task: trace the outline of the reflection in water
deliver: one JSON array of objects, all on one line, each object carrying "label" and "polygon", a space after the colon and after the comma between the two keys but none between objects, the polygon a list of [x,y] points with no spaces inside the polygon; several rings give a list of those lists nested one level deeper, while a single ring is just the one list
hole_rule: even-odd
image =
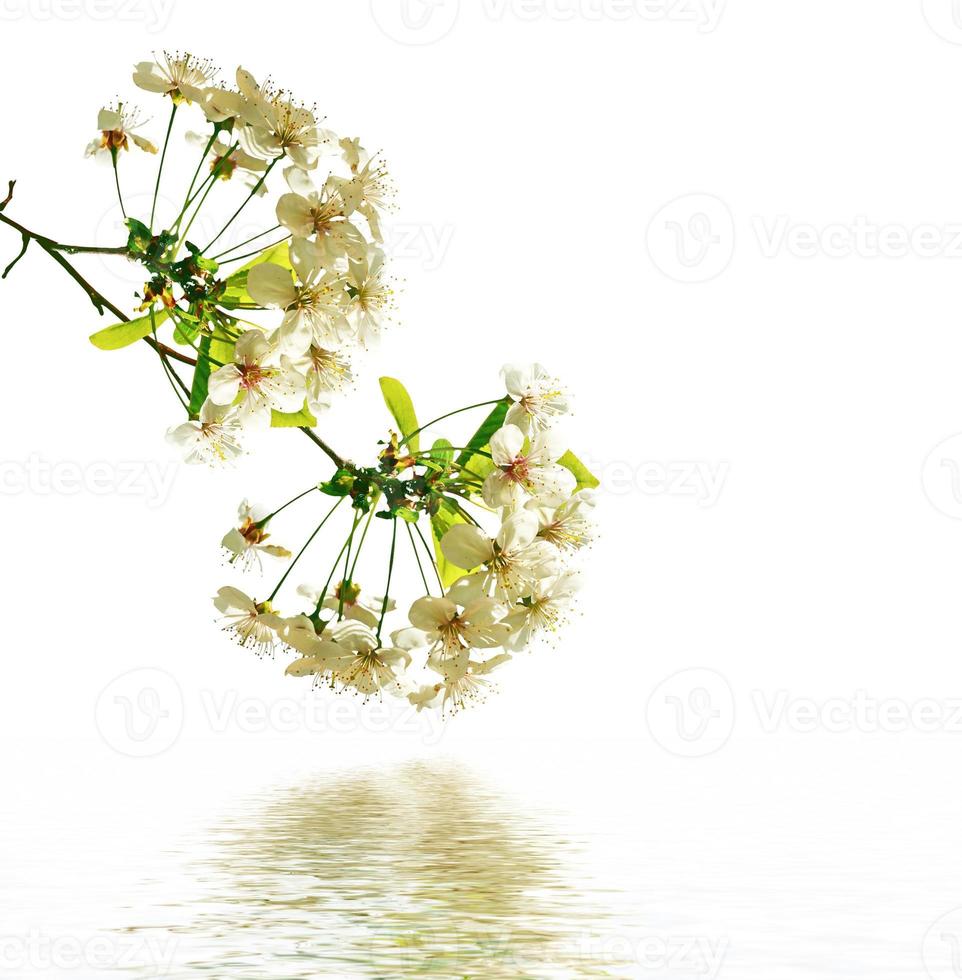
[{"label": "reflection in water", "polygon": [[571,880],[564,867],[572,846],[545,831],[530,814],[512,812],[503,800],[451,765],[408,764],[390,772],[366,772],[329,778],[284,793],[221,825],[214,834],[213,849],[191,875],[201,894],[190,903],[189,920],[175,929],[178,949],[173,977],[409,977],[582,977],[623,975],[610,963],[592,962],[590,936],[606,930],[603,900],[585,897],[587,886]]}]

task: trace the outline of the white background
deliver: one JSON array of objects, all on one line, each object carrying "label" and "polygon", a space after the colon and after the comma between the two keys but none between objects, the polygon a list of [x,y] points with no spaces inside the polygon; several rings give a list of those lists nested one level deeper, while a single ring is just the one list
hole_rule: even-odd
[{"label": "white background", "polygon": [[[602,799],[638,829],[635,846],[661,855],[680,914],[733,941],[725,977],[961,976],[942,926],[922,950],[930,926],[962,902],[957,832],[962,734],[959,603],[962,575],[962,336],[960,332],[962,12],[951,1],[839,2],[544,0],[231,4],[2,0],[4,128],[1,179],[19,179],[8,215],[59,240],[115,244],[117,217],[109,168],[81,158],[103,101],[137,96],[160,143],[166,109],[129,83],[131,65],[164,46],[188,49],[275,79],[318,106],[332,128],[385,151],[400,191],[388,241],[403,286],[400,322],[358,366],[359,385],[321,424],[331,442],[360,459],[387,424],[375,379],[386,372],[406,380],[424,417],[498,395],[503,362],[541,360],[577,395],[569,443],[601,476],[600,539],[585,559],[587,584],[577,616],[556,648],[535,651],[501,671],[499,694],[445,726],[391,717],[387,734],[358,709],[321,733],[305,720],[304,689],[218,633],[209,597],[231,578],[216,548],[243,495],[274,503],[325,475],[322,458],[296,433],[279,433],[257,456],[222,474],[179,466],[162,437],[177,407],[146,346],[105,354],[86,342],[99,320],[79,290],[36,248],[0,287],[6,358],[2,384],[4,609],[0,734],[12,824],[56,841],[65,807],[133,853],[144,843],[132,827],[184,815],[191,799],[345,759],[448,754],[482,761],[506,780],[587,813]],[[153,740],[130,738],[111,705],[156,688],[167,716]],[[46,466],[109,464],[101,489],[48,489],[27,472],[31,456]],[[267,711],[294,698],[293,723],[246,722],[229,707],[253,699]],[[119,472],[150,464],[170,483],[120,493]],[[123,161],[128,187],[148,191],[157,161],[133,153]],[[82,266],[121,305],[131,286],[95,258]],[[20,240],[0,227],[0,256],[14,258]],[[696,885],[708,866],[720,881],[709,899]]]}]

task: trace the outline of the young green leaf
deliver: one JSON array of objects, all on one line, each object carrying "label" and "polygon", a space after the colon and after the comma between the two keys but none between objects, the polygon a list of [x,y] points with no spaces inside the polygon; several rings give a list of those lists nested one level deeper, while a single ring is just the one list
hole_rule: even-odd
[{"label": "young green leaf", "polygon": [[230,363],[233,359],[234,344],[232,342],[208,335],[201,338],[197,365],[194,370],[189,408],[192,415],[197,415],[207,397],[210,375],[221,366]]},{"label": "young green leaf", "polygon": [[[128,346],[150,335],[152,331],[152,325],[150,312],[136,319],[111,325],[91,335],[89,339],[93,345],[102,350],[117,350]],[[168,318],[168,312],[165,308],[154,312],[153,323],[159,324]]]},{"label": "young green leaf", "polygon": [[495,406],[472,437],[467,444],[467,449],[460,454],[457,460],[457,466],[472,471],[470,473],[483,478],[494,468],[491,460],[482,455],[477,455],[477,451],[487,449],[491,438],[495,432],[503,426],[509,405],[509,399],[505,398]]},{"label": "young green leaf", "polygon": [[440,542],[449,529],[456,524],[467,523],[452,503],[443,498],[440,508],[431,519],[432,535],[437,567],[442,583],[446,589],[460,578],[468,574],[466,570],[460,568],[447,560],[441,549]]},{"label": "young green leaf", "polygon": [[598,486],[600,482],[572,452],[568,450],[557,462],[570,471],[577,478],[577,490],[588,489],[592,489]]},{"label": "young green leaf", "polygon": [[436,440],[431,449],[430,454],[432,459],[444,467],[448,466],[453,462],[454,456],[454,448],[451,442],[443,438]]},{"label": "young green leaf", "polygon": [[317,418],[309,411],[305,402],[304,406],[299,412],[293,413],[283,413],[272,409],[272,414],[271,427],[276,428],[315,427],[317,424]]},{"label": "young green leaf", "polygon": [[[394,378],[384,377],[379,379],[383,397],[388,408],[399,427],[402,443],[405,437],[420,428],[411,398],[403,384]],[[419,449],[419,437],[415,436],[406,442],[412,453],[417,453]]]}]

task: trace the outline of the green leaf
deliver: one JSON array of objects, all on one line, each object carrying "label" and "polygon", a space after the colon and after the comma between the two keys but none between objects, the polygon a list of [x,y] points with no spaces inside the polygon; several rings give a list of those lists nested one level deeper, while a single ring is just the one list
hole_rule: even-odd
[{"label": "green leaf", "polygon": [[354,474],[345,469],[339,469],[329,481],[320,483],[318,488],[322,492],[330,496],[341,497],[347,496],[351,491],[353,487],[355,479]]},{"label": "green leaf", "polygon": [[293,413],[282,413],[272,409],[272,414],[271,427],[276,428],[308,427],[312,428],[317,425],[317,419],[308,409],[305,400],[305,405],[299,412]]},{"label": "green leaf", "polygon": [[572,452],[568,450],[557,462],[570,471],[577,478],[577,490],[588,489],[592,489],[598,486],[600,482]]},{"label": "green leaf", "polygon": [[461,453],[457,460],[457,467],[468,469],[474,474],[483,478],[494,468],[490,459],[482,455],[477,455],[477,451],[487,449],[491,438],[495,432],[503,426],[511,399],[505,398],[494,407],[477,431],[467,444],[467,449]]},{"label": "green leaf", "polygon": [[[151,317],[149,313],[136,319],[115,324],[98,331],[89,337],[92,344],[102,350],[117,350],[128,346],[151,334],[152,330]],[[159,324],[168,318],[168,312],[165,308],[154,312],[154,324]]]},{"label": "green leaf", "polygon": [[128,218],[125,223],[129,230],[128,241],[128,249],[135,254],[142,254],[148,250],[152,240],[152,236],[148,227],[138,220],[134,218]]},{"label": "green leaf", "polygon": [[194,370],[189,405],[189,413],[195,417],[199,412],[207,396],[209,379],[211,372],[210,353],[211,339],[208,335],[201,339],[199,347],[199,355],[197,364]]},{"label": "green leaf", "polygon": [[287,242],[282,242],[266,250],[230,275],[225,281],[226,289],[219,303],[226,308],[233,308],[245,304],[256,304],[247,291],[247,281],[250,270],[256,266],[267,263],[272,263],[292,270],[289,254],[289,248]]},{"label": "green leaf", "polygon": [[448,466],[453,462],[454,456],[454,449],[452,443],[445,439],[439,438],[433,445],[430,452],[431,458],[444,467]]},{"label": "green leaf", "polygon": [[[417,431],[419,425],[411,398],[403,384],[398,380],[388,377],[380,377],[380,384],[385,403],[399,427],[399,433],[403,443],[406,436]],[[419,437],[415,436],[406,442],[412,453],[417,453],[419,449]]]},{"label": "green leaf", "polygon": [[199,333],[199,321],[188,316],[183,316],[176,320],[173,334],[176,342],[188,346],[192,346]]},{"label": "green leaf", "polygon": [[466,570],[460,568],[447,560],[441,549],[440,542],[449,529],[456,524],[467,523],[452,503],[445,498],[441,502],[439,510],[431,519],[432,532],[437,568],[443,584],[446,589],[460,578],[468,574]]},{"label": "green leaf", "polygon": [[197,365],[194,370],[189,407],[190,414],[197,415],[207,397],[210,375],[222,365],[232,363],[234,344],[230,341],[207,335],[201,338]]}]

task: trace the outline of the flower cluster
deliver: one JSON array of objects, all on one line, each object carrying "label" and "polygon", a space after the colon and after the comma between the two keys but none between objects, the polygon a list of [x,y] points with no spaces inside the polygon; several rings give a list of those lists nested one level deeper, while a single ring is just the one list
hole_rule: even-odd
[{"label": "flower cluster", "polygon": [[[570,557],[591,541],[592,477],[562,445],[554,421],[568,411],[568,400],[556,382],[538,365],[503,369],[507,395],[489,403],[495,407],[459,456],[446,440],[438,440],[428,454],[418,452],[410,435],[401,441],[393,432],[376,471],[347,466],[317,490],[352,502],[355,514],[326,583],[320,587],[301,585],[295,593],[308,607],[296,615],[280,615],[276,605],[278,591],[293,569],[289,566],[268,599],[259,602],[234,587],[222,588],[214,601],[229,629],[245,645],[264,655],[283,648],[295,656],[286,673],[366,696],[383,693],[405,698],[420,710],[431,705],[455,711],[487,691],[492,672],[536,639],[553,635],[566,618],[579,585],[579,574],[568,567]],[[373,516],[393,521],[386,594],[372,595],[358,583],[354,571]],[[399,520],[407,525],[414,560],[426,593],[407,606],[407,620],[387,634],[386,621],[399,605],[391,593],[399,578],[395,562]],[[223,540],[233,563],[262,552],[268,524],[278,511],[254,521],[245,501],[240,522]],[[424,515],[430,519],[436,554],[421,537],[422,551],[411,530]],[[307,543],[312,541],[337,509],[336,503]],[[423,566],[430,565],[437,588],[431,588]],[[359,535],[359,522],[366,513],[368,521]],[[334,583],[340,567],[348,571]]]},{"label": "flower cluster", "polygon": [[[259,83],[250,72],[238,67],[234,88],[216,84],[214,64],[190,54],[165,53],[160,59],[137,64],[132,78],[138,88],[171,101],[171,130],[179,107],[193,104],[207,124],[207,132],[187,131],[186,143],[201,150],[201,161],[179,213],[155,233],[153,213],[148,221],[127,216],[129,256],[143,263],[149,275],[138,312],[147,312],[145,327],[154,338],[162,320],[172,324],[174,342],[195,348],[199,368],[189,389],[188,420],[172,428],[169,435],[190,462],[217,462],[234,458],[241,450],[245,429],[312,421],[352,379],[351,352],[376,340],[395,307],[395,290],[386,274],[381,219],[392,205],[393,185],[382,158],[368,154],[357,138],[340,138],[320,125],[314,107],[302,104],[270,82]],[[202,249],[188,237],[217,183],[244,181],[248,200],[267,193],[267,176],[280,163],[285,186],[273,202],[277,225],[228,249],[213,251],[238,214]],[[117,175],[118,156],[132,145],[156,154],[158,147],[140,134],[140,111],[121,103],[98,114],[100,137],[89,144],[88,155],[108,155]],[[250,263],[225,275],[225,266],[254,255]],[[169,155],[170,130],[161,159]],[[263,242],[271,232],[281,236],[273,242]],[[254,252],[243,250],[259,239]]]},{"label": "flower cluster", "polygon": [[[144,341],[187,417],[168,433],[191,463],[225,463],[240,457],[252,429],[300,428],[335,470],[272,511],[242,503],[236,522],[221,541],[231,568],[247,572],[283,562],[279,582],[258,600],[233,586],[221,588],[215,601],[228,629],[245,646],[264,656],[283,650],[292,658],[286,673],[366,697],[392,694],[416,706],[456,710],[489,690],[491,673],[537,639],[552,636],[568,615],[580,579],[570,560],[591,540],[594,477],[560,438],[558,422],[571,410],[566,392],[540,365],[505,367],[498,397],[442,414],[421,426],[408,391],[398,380],[382,376],[379,386],[394,423],[367,466],[347,460],[320,437],[317,417],[352,379],[351,355],[376,339],[394,310],[394,292],[385,270],[381,221],[394,193],[385,164],[353,138],[340,138],[322,126],[315,109],[239,67],[232,86],[217,84],[214,65],[191,54],[170,53],[135,66],[133,84],[170,107],[163,140],[148,140],[139,111],[124,101],[101,110],[87,154],[110,162],[127,233],[125,243],[67,246],[8,217],[15,181],[0,204],[0,222],[19,234],[23,248],[3,272],[4,279],[34,243],[69,273],[101,315],[109,310],[117,320],[90,337],[96,347],[110,352]],[[128,311],[109,301],[70,261],[77,253],[97,253],[134,263],[144,281]],[[177,125],[189,111],[200,124],[182,135],[200,157],[176,214],[157,208]],[[139,148],[157,163],[150,214],[130,215],[124,200],[120,162]],[[227,234],[250,202],[268,197],[274,168],[285,184],[272,204],[275,223],[237,243]],[[273,523],[301,500],[301,510],[320,503],[317,525],[297,550],[275,541]],[[422,432],[458,415],[484,408],[488,411],[472,435],[455,445],[442,437],[422,449]],[[319,585],[288,582],[326,530],[335,537],[320,566]],[[200,215],[219,202],[229,215],[200,237]],[[370,568],[379,526],[387,545]],[[414,581],[404,602],[405,577]]]}]

